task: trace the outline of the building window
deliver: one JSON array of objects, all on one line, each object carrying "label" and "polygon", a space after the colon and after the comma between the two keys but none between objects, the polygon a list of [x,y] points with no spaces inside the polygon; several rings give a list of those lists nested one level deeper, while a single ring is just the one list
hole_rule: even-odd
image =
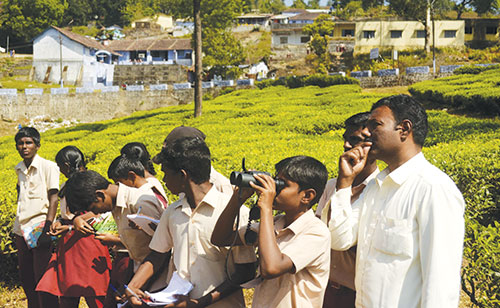
[{"label": "building window", "polygon": [[402,36],[402,32],[404,31],[400,30],[391,30],[390,33],[392,39],[401,38]]},{"label": "building window", "polygon": [[342,37],[350,37],[354,36],[354,30],[352,29],[342,29]]},{"label": "building window", "polygon": [[288,37],[280,37],[280,44],[288,44]]},{"label": "building window", "polygon": [[455,38],[456,36],[456,30],[445,30],[444,33],[444,37],[447,38]]},{"label": "building window", "polygon": [[497,32],[497,28],[493,26],[490,26],[486,27],[486,34],[491,35],[495,35]]},{"label": "building window", "polygon": [[306,43],[309,42],[310,38],[309,36],[304,36],[300,38],[300,42],[302,43]]},{"label": "building window", "polygon": [[426,31],[424,30],[416,30],[416,37],[419,38],[425,38],[426,36]]},{"label": "building window", "polygon": [[472,34],[473,30],[472,32],[472,27],[469,26],[468,28],[466,25],[465,30],[465,34]]},{"label": "building window", "polygon": [[375,36],[375,31],[369,30],[367,31],[363,31],[363,38],[367,39],[374,38]]}]

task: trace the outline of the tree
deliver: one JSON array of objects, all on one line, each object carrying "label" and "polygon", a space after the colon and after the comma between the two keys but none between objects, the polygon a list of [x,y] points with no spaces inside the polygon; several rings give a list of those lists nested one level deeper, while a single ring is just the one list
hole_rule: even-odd
[{"label": "tree", "polygon": [[320,7],[320,0],[309,0],[308,3],[308,8],[313,9],[319,9]]},{"label": "tree", "polygon": [[205,54],[204,61],[205,66],[210,67],[209,72],[211,76],[216,75],[222,76],[224,78],[237,78],[239,71],[238,65],[242,64],[245,60],[245,54],[244,49],[239,40],[235,38],[229,30],[206,29],[203,41],[203,49]]},{"label": "tree", "polygon": [[364,10],[375,7],[384,5],[384,0],[362,0],[362,6]]},{"label": "tree", "polygon": [[327,53],[328,49],[328,36],[333,36],[333,32],[335,24],[329,15],[323,14],[316,18],[313,24],[305,26],[303,29],[303,32],[311,36],[312,38],[309,45],[315,54],[320,58],[324,57]]},{"label": "tree", "polygon": [[278,14],[284,10],[286,9],[286,5],[284,4],[283,0],[260,0],[258,3],[258,7],[260,12],[265,13],[269,13]]},{"label": "tree", "polygon": [[294,0],[291,6],[291,8],[306,9],[307,5],[304,1],[305,0]]},{"label": "tree", "polygon": [[0,33],[0,41],[5,42],[8,35],[12,46],[20,46],[29,45],[30,41],[52,25],[60,25],[62,21],[67,4],[57,0],[10,0],[2,3],[0,14],[0,22],[1,26]]},{"label": "tree", "polygon": [[200,15],[200,0],[193,0],[193,14],[195,27],[193,35],[194,44],[195,48],[195,85],[194,102],[195,108],[194,113],[194,117],[199,117],[202,113],[202,86],[201,82],[202,68],[202,23]]},{"label": "tree", "polygon": [[500,1],[498,0],[473,0],[472,2],[472,6],[473,6],[475,11],[479,14],[494,13],[498,13],[500,9]]}]

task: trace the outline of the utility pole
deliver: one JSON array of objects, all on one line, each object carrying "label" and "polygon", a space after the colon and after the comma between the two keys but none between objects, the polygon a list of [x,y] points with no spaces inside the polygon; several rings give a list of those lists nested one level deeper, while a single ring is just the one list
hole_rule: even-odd
[{"label": "utility pole", "polygon": [[199,117],[202,113],[202,83],[201,79],[202,71],[202,36],[201,27],[200,8],[200,4],[201,0],[193,0],[193,6],[194,28],[194,36],[195,58],[195,78],[194,101],[195,108],[194,113],[194,117]]},{"label": "utility pole", "polygon": [[62,37],[60,32],[59,31],[59,35],[60,51],[60,86],[62,89],[63,85],[63,75],[62,58]]},{"label": "utility pole", "polygon": [[436,66],[435,47],[435,21],[433,7],[435,0],[432,0],[432,2],[430,2],[430,12],[432,20],[432,30],[433,50],[432,48],[433,56],[433,74],[436,75]]},{"label": "utility pole", "polygon": [[9,36],[7,36],[7,40],[6,51],[7,55],[9,52]]}]

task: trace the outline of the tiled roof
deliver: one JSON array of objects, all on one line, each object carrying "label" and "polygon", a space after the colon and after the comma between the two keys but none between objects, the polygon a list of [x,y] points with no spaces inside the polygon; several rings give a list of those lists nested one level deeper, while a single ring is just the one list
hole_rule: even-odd
[{"label": "tiled roof", "polygon": [[295,16],[289,18],[289,20],[314,20],[320,15],[322,15],[322,13],[315,13],[306,12],[299,14]]},{"label": "tiled roof", "polygon": [[119,55],[112,50],[106,46],[102,44],[97,41],[75,33],[65,29],[54,26],[50,26],[53,28],[70,39],[83,45],[87,47],[92,48],[98,50],[105,50],[110,52],[114,54],[115,55]]},{"label": "tiled roof", "polygon": [[119,40],[111,41],[108,46],[111,49],[117,52],[120,51],[149,50],[188,50],[192,49],[190,39],[141,39],[139,40]]}]

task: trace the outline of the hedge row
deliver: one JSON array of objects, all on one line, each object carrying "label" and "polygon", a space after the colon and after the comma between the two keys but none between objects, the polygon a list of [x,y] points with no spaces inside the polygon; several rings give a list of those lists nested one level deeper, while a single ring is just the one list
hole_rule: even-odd
[{"label": "hedge row", "polygon": [[[435,105],[462,111],[469,113],[478,114],[489,116],[496,116],[500,115],[500,68],[495,68],[491,69],[478,67],[479,70],[485,69],[479,73],[461,74],[438,79],[421,82],[413,85],[409,89],[411,94],[422,101],[430,102]],[[471,70],[477,69],[472,67]]]},{"label": "hedge row", "polygon": [[346,84],[359,84],[359,81],[355,78],[339,76],[334,76],[319,74],[315,74],[310,76],[290,76],[274,80],[269,79],[261,81],[256,82],[256,86],[261,89],[272,86],[285,86],[289,88],[297,88],[307,86],[312,86],[327,87],[335,85]]}]

